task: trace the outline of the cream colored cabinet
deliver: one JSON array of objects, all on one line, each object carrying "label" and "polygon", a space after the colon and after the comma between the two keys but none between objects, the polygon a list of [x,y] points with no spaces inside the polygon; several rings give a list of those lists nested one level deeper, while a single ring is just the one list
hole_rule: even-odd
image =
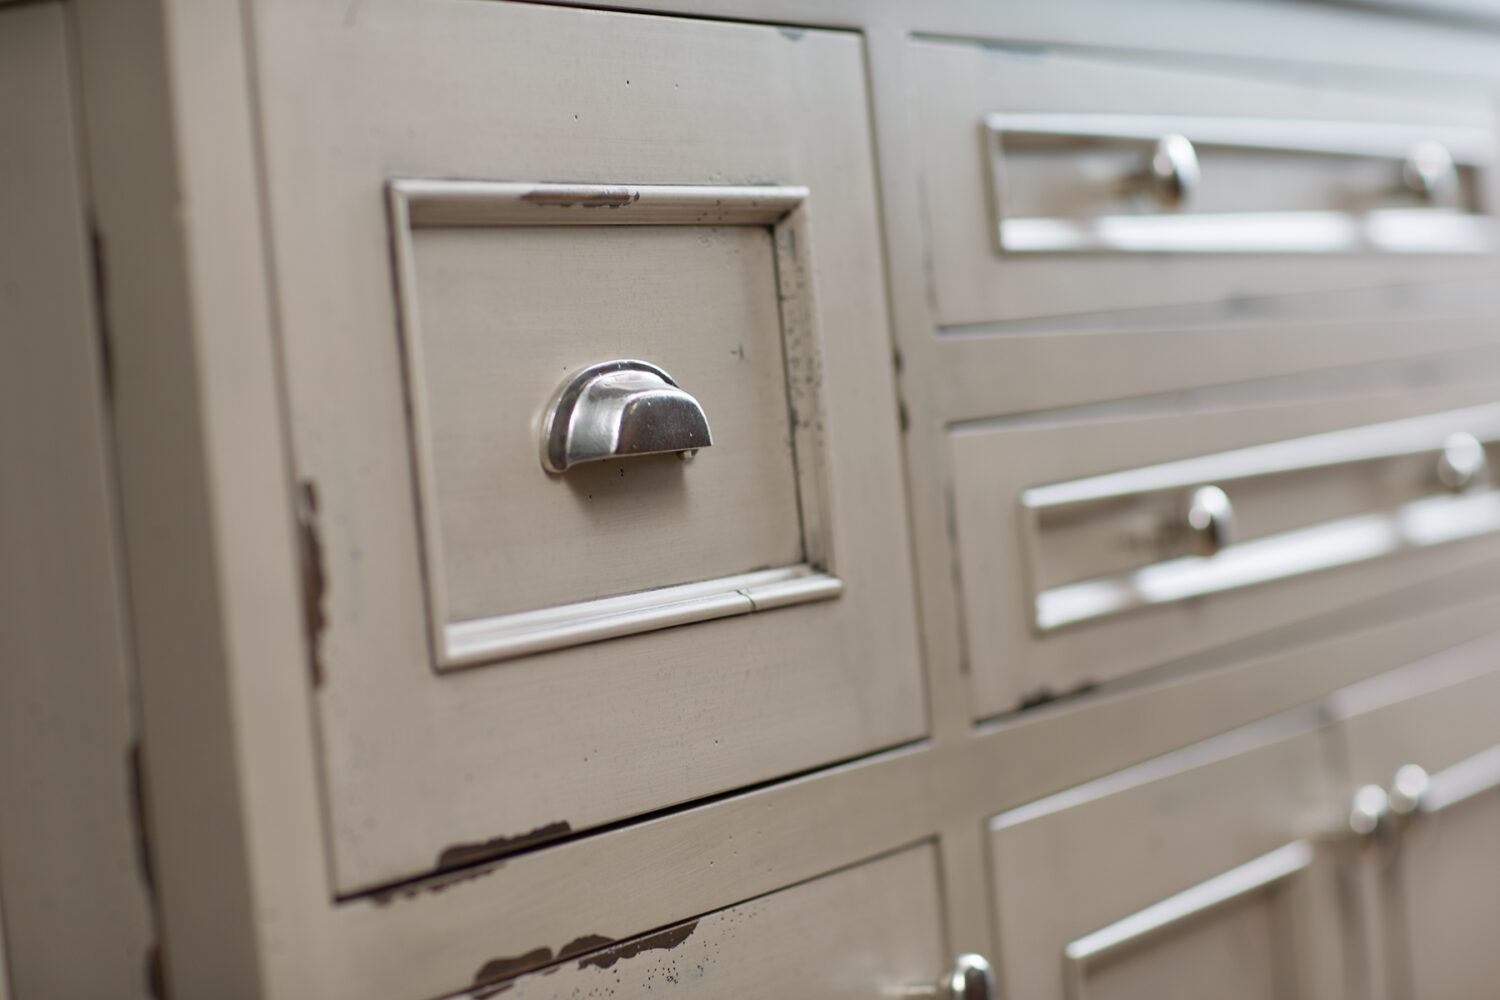
[{"label": "cream colored cabinet", "polygon": [[0,633],[0,994],[282,998],[635,996],[1037,998],[1469,996],[1489,978],[1494,684],[1500,299],[1493,280],[1499,32],[1317,5],[1066,0],[1044,5],[662,0],[643,5],[437,0],[68,0],[0,7],[0,353],[4,593]]},{"label": "cream colored cabinet", "polygon": [[1351,792],[1381,806],[1380,823],[1370,831],[1362,875],[1370,909],[1366,954],[1371,995],[1396,998],[1462,998],[1488,995],[1500,971],[1491,931],[1500,919],[1500,880],[1495,829],[1500,816],[1500,639],[1490,635],[1357,687],[1333,702],[1337,721],[1330,734],[1340,753],[1347,755]]}]

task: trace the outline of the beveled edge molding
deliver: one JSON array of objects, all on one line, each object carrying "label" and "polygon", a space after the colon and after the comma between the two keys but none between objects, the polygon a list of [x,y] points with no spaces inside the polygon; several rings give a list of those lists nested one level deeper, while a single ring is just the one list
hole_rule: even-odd
[{"label": "beveled edge molding", "polygon": [[[398,178],[387,181],[386,192],[417,497],[432,664],[440,671],[484,664],[675,626],[837,598],[845,589],[834,568],[819,342],[812,296],[811,252],[806,187],[775,185],[759,186],[592,184]],[[770,227],[773,241],[785,386],[804,560],[793,565],[526,611],[450,623],[442,562],[436,476],[426,429],[430,426],[412,233],[421,228],[552,226],[656,225],[745,225]]]}]

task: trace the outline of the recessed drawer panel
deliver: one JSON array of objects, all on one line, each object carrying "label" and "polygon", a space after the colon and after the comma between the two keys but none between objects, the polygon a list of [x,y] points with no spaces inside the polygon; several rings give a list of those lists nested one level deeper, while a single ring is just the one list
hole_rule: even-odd
[{"label": "recessed drawer panel", "polygon": [[1115,419],[1084,411],[956,428],[950,439],[959,485],[956,502],[969,647],[981,715],[1010,711],[1029,698],[1115,678],[1180,656],[1332,610],[1500,556],[1500,494],[1491,468],[1500,458],[1500,414],[1493,384],[1260,407],[1193,408]]},{"label": "recessed drawer panel", "polygon": [[912,594],[905,522],[860,38],[856,36],[499,3],[364,4],[353,18],[326,6],[271,0],[259,15],[266,167],[293,445],[303,494],[332,850],[341,894],[477,860],[913,740],[925,731]]},{"label": "recessed drawer panel", "polygon": [[864,998],[901,995],[934,985],[945,969],[936,855],[930,844],[909,849],[638,937],[617,942],[599,941],[574,951],[566,960],[528,975],[504,981],[505,959],[478,971],[473,997],[502,992],[519,1000],[564,996],[637,995],[661,988],[700,1000],[792,997]]},{"label": "recessed drawer panel", "polygon": [[1264,729],[1230,734],[1007,812],[990,820],[989,835],[999,942],[995,958],[1000,974],[1000,995],[1048,1000],[1093,1000],[1200,995],[1211,982],[1213,995],[1239,999],[1343,996],[1336,884],[1318,824],[1326,814],[1318,803],[1326,788],[1316,735],[1307,731],[1266,742]]},{"label": "recessed drawer panel", "polygon": [[1485,278],[1495,246],[1494,199],[1496,145],[1491,113],[1482,95],[1457,92],[1429,100],[1399,89],[1362,91],[1282,77],[1235,77],[1053,52],[1040,54],[921,39],[912,43],[915,104],[939,324],[946,327],[1121,309],[1175,306]]},{"label": "recessed drawer panel", "polygon": [[390,184],[394,246],[403,299],[406,367],[424,527],[427,594],[439,666],[459,666],[840,595],[828,538],[817,331],[811,309],[806,188],[529,184],[403,179]]}]

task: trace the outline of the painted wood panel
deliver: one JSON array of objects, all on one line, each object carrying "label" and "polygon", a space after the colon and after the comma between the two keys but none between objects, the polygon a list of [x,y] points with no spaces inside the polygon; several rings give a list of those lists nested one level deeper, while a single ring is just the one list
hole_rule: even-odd
[{"label": "painted wood panel", "polygon": [[[925,730],[878,239],[860,39],[852,34],[652,19],[501,4],[362,4],[350,23],[337,8],[270,2],[257,12],[263,58],[266,168],[296,472],[318,504],[309,522],[323,560],[320,637],[322,730],[339,891],[367,888],[910,740]],[[384,185],[393,178],[754,186],[772,183],[806,188],[804,246],[776,248],[805,258],[820,368],[788,368],[789,405],[826,439],[828,545],[843,592],[831,600],[634,636],[435,676],[430,657]],[[783,340],[801,337],[783,264],[772,298],[762,248],[698,246],[701,229],[654,236],[584,229],[496,245],[454,235],[475,278],[428,314],[454,323],[461,312],[558,305],[596,328],[576,345],[623,358],[667,352],[691,368],[718,361],[698,379],[731,409],[767,390],[771,356],[740,365],[738,347],[757,358],[779,305]],[[557,490],[531,455],[476,451],[492,476],[528,476],[538,485],[495,512],[524,544],[461,538],[510,560],[501,573],[511,600],[549,602],[577,592],[578,559],[526,547],[582,517],[597,545],[639,520],[646,535],[621,545],[638,559],[597,579],[606,590],[689,580],[758,554],[753,570],[787,558],[785,412],[755,401],[739,441],[731,418],[724,448],[747,458],[725,464],[717,445],[674,476],[711,486],[724,521],[682,515],[683,482],[661,482],[614,525],[587,498]],[[529,422],[566,366],[606,360],[499,331],[492,358],[528,368],[503,395],[508,420]],[[418,248],[418,285],[450,270],[459,246]],[[586,281],[592,252],[624,255],[598,286],[569,295],[569,276]],[[695,322],[674,322],[667,292],[706,303]],[[431,381],[423,389],[452,407],[484,395]],[[634,270],[652,278],[607,301],[596,296]],[[455,591],[476,609],[500,600],[476,583]],[[714,557],[703,533],[722,533],[734,557]],[[478,366],[458,361],[443,378],[479,378]],[[804,535],[813,510],[798,492]],[[767,529],[738,526],[738,510]],[[684,541],[670,544],[675,518]]]}]

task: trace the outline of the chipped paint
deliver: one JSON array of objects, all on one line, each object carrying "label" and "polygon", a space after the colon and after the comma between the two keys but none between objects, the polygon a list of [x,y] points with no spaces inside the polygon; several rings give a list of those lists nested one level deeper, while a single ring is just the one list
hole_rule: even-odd
[{"label": "chipped paint", "polygon": [[[505,980],[554,962],[560,962],[612,944],[615,939],[595,934],[587,934],[570,941],[559,949],[555,958],[550,947],[540,947],[518,956],[496,958],[486,962],[476,973],[468,995],[476,1000],[495,995],[511,988],[515,984]],[[544,974],[556,973],[558,966],[544,970]]]},{"label": "chipped paint", "polygon": [[1098,687],[1098,683],[1093,681],[1085,681],[1064,692],[1057,692],[1045,685],[1026,695],[1022,698],[1017,707],[1018,712],[1034,709],[1057,701],[1074,697],[1092,692]]},{"label": "chipped paint", "polygon": [[489,864],[475,868],[467,868],[459,872],[442,875],[371,892],[370,897],[377,906],[386,906],[399,899],[411,899],[427,894],[438,894],[455,885],[481,879],[498,871],[504,867],[504,861],[494,861]]},{"label": "chipped paint", "polygon": [[632,958],[646,951],[675,949],[690,937],[698,926],[697,920],[653,934],[622,942],[596,954],[581,959],[578,963],[579,970],[591,967],[608,969],[620,961]]},{"label": "chipped paint", "polygon": [[492,838],[486,841],[453,845],[441,851],[437,859],[437,868],[442,869],[454,868],[490,859],[534,844],[564,836],[571,832],[571,826],[566,820],[543,825],[525,833],[513,836]]},{"label": "chipped paint", "polygon": [[324,606],[327,587],[327,578],[322,544],[317,524],[318,500],[316,485],[312,480],[302,480],[298,486],[297,509],[299,551],[302,587],[304,626],[309,646],[310,670],[314,689],[321,688],[325,679],[322,658],[322,638],[328,622]]},{"label": "chipped paint", "polygon": [[619,208],[639,201],[641,194],[639,190],[626,187],[613,188],[585,187],[562,187],[550,186],[544,189],[535,189],[520,196],[521,201],[543,207],[571,208],[575,206],[585,208]]},{"label": "chipped paint", "polygon": [[585,953],[605,947],[614,943],[614,939],[600,935],[590,934],[577,938],[563,946],[559,951],[557,957],[560,962]]}]

